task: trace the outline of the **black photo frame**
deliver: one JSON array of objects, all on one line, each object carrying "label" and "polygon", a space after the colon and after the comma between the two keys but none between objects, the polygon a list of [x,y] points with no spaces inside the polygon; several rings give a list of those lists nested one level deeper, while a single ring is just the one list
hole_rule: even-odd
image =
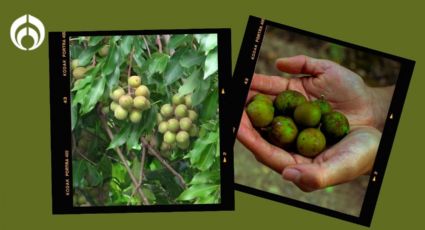
[{"label": "black photo frame", "polygon": [[[230,113],[228,105],[225,101],[224,93],[231,83],[231,29],[223,28],[213,29],[184,29],[150,30],[106,31],[55,32],[49,32],[50,91],[51,139],[51,147],[52,213],[57,214],[111,213],[142,212],[200,211],[234,210],[234,188],[232,146],[231,129],[233,122],[227,114]],[[69,59],[69,38],[76,36],[99,36],[122,35],[151,35],[174,34],[208,34],[217,34],[218,71],[219,119],[220,150],[221,202],[216,204],[181,204],[159,205],[121,206],[97,206],[89,207],[73,206],[72,180],[71,135],[70,77],[71,73]]]},{"label": "black photo frame", "polygon": [[256,17],[250,15],[237,61],[233,77],[232,96],[232,107],[235,115],[232,128],[234,141],[237,134],[248,93],[265,33],[266,27],[269,26],[291,32],[295,32],[302,35],[333,43],[350,48],[370,53],[393,60],[400,63],[400,70],[384,128],[378,151],[373,167],[361,211],[358,217],[297,200],[264,191],[244,185],[236,183],[236,189],[250,194],[319,213],[366,226],[370,226],[379,193],[385,172],[386,167],[399,120],[401,115],[403,106],[414,67],[415,61],[353,44],[328,37]]}]

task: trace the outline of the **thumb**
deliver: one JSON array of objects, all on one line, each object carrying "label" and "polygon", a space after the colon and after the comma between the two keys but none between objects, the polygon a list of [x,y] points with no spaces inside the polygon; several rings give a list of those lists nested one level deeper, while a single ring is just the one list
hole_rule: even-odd
[{"label": "thumb", "polygon": [[327,60],[317,59],[303,55],[299,55],[291,57],[284,58],[280,58],[276,60],[276,67],[281,71],[294,74],[307,74],[315,76],[322,74],[330,67],[335,63]]},{"label": "thumb", "polygon": [[328,186],[325,176],[326,174],[325,169],[318,164],[310,163],[305,164],[298,164],[286,167],[281,174],[283,178],[292,182],[305,192],[310,192]]}]

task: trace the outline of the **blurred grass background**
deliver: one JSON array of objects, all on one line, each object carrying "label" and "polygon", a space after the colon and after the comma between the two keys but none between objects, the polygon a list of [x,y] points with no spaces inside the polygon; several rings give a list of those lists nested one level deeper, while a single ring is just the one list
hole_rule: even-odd
[{"label": "blurred grass background", "polygon": [[[331,60],[338,63],[360,75],[368,85],[374,87],[385,86],[395,84],[399,73],[400,67],[399,63],[376,55],[349,48],[292,32],[269,26],[267,26],[256,67],[255,72],[267,75],[272,75],[285,77],[289,77],[292,75],[280,72],[275,68],[275,59],[282,57],[288,57],[302,54],[312,57]],[[236,141],[234,148],[235,162],[235,182],[240,184],[286,197],[323,207],[355,216],[359,216],[363,202],[369,179],[369,176],[360,176],[356,180],[309,193],[304,192],[290,182],[283,180],[281,176],[267,167],[257,162],[255,158],[250,151],[243,146],[240,142]]]}]

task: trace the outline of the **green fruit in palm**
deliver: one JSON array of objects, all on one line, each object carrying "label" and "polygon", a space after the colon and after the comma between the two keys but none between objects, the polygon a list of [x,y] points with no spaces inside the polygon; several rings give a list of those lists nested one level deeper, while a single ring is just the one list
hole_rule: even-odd
[{"label": "green fruit in palm", "polygon": [[140,76],[132,76],[128,78],[128,86],[129,84],[132,88],[136,88],[140,86],[141,84],[141,80]]},{"label": "green fruit in palm", "polygon": [[321,110],[321,114],[324,115],[329,113],[332,112],[332,108],[330,104],[326,100],[322,99],[318,99],[312,102],[312,103],[318,106],[319,106],[320,110]]},{"label": "green fruit in palm", "polygon": [[121,120],[123,120],[127,118],[128,114],[127,110],[126,110],[119,105],[115,108],[114,113],[114,115],[116,119]]},{"label": "green fruit in palm", "polygon": [[169,104],[165,104],[161,107],[160,111],[161,115],[166,119],[172,116],[173,114],[173,107]]},{"label": "green fruit in palm", "polygon": [[112,100],[116,101],[117,103],[121,97],[121,96],[125,95],[125,93],[124,89],[119,87],[120,88],[115,89],[111,94],[110,96]]},{"label": "green fruit in palm", "polygon": [[168,131],[168,123],[167,121],[163,121],[159,123],[158,127],[158,131],[163,134],[164,133],[167,131]]},{"label": "green fruit in palm", "polygon": [[133,100],[133,104],[134,108],[140,109],[141,110],[145,110],[149,108],[150,107],[150,103],[148,99],[146,97],[142,96],[136,96]]},{"label": "green fruit in palm", "polygon": [[181,104],[185,103],[185,101],[184,97],[177,94],[175,94],[174,96],[173,94],[172,100],[172,104],[176,106]]},{"label": "green fruit in palm", "polygon": [[75,60],[72,60],[71,64],[71,68],[73,69],[77,69],[75,68],[79,67],[79,60],[77,59],[73,59]]},{"label": "green fruit in palm", "polygon": [[119,98],[119,102],[120,106],[126,109],[131,109],[133,105],[133,98],[129,95],[124,95]]},{"label": "green fruit in palm", "polygon": [[304,95],[296,91],[291,90],[287,90],[282,92],[275,98],[274,105],[277,111],[278,112],[285,115],[292,116],[295,109],[298,105],[302,104],[307,101],[307,100]]},{"label": "green fruit in palm", "polygon": [[314,128],[307,128],[300,132],[297,139],[297,148],[298,152],[304,156],[309,157],[314,157],[316,156],[324,150],[326,146],[326,139],[322,132],[318,129]]},{"label": "green fruit in palm", "polygon": [[260,94],[256,94],[253,98],[252,101],[255,101],[260,100],[266,102],[270,104],[273,104],[273,100],[267,96],[263,94],[259,93]]},{"label": "green fruit in palm", "polygon": [[142,113],[141,112],[137,110],[133,110],[130,114],[130,121],[133,123],[139,123],[142,117]]},{"label": "green fruit in palm", "polygon": [[192,125],[192,120],[190,118],[186,117],[182,118],[181,118],[179,122],[180,126],[180,130],[189,131]]},{"label": "green fruit in palm", "polygon": [[295,141],[298,134],[298,129],[296,125],[290,117],[278,116],[273,119],[272,123],[271,128],[269,131],[269,136],[272,143],[278,146],[283,148],[292,145]]},{"label": "green fruit in palm", "polygon": [[110,107],[111,111],[115,111],[115,109],[120,105],[114,101],[112,101],[110,105]]},{"label": "green fruit in palm", "polygon": [[189,133],[185,131],[179,131],[176,136],[176,140],[178,144],[185,144],[183,143],[189,142]]},{"label": "green fruit in palm", "polygon": [[176,135],[172,132],[169,131],[165,132],[165,133],[163,137],[163,141],[166,143],[171,145],[171,144],[175,143]]},{"label": "green fruit in palm", "polygon": [[104,57],[108,55],[109,54],[109,50],[110,46],[108,45],[104,45],[98,52],[99,56]]},{"label": "green fruit in palm", "polygon": [[274,116],[274,107],[270,104],[262,100],[255,100],[248,104],[246,111],[254,127],[261,128],[268,126],[272,121]]},{"label": "green fruit in palm", "polygon": [[80,79],[84,78],[87,71],[88,70],[84,67],[78,67],[74,69],[72,73],[74,78],[76,79]]},{"label": "green fruit in palm", "polygon": [[334,111],[327,114],[322,117],[322,124],[321,129],[327,138],[332,142],[338,141],[348,134],[350,128],[348,120],[345,116],[345,115],[339,112],[335,111]]},{"label": "green fruit in palm", "polygon": [[138,96],[143,96],[147,98],[151,97],[150,96],[150,92],[147,86],[143,85],[140,85],[135,91],[135,95]]},{"label": "green fruit in palm", "polygon": [[167,121],[168,125],[168,130],[172,132],[177,132],[180,128],[180,124],[178,120],[174,118],[172,118]]},{"label": "green fruit in palm", "polygon": [[179,119],[187,116],[187,106],[183,104],[178,104],[180,105],[177,105],[174,111],[174,113],[175,117]]},{"label": "green fruit in palm", "polygon": [[314,127],[318,125],[320,121],[321,117],[321,111],[319,106],[315,104],[308,102],[306,102],[302,104],[298,106],[297,106],[294,112],[294,119],[296,123],[296,124],[300,125],[304,127]]},{"label": "green fruit in palm", "polygon": [[191,122],[195,122],[197,120],[198,116],[198,114],[193,110],[188,110],[188,117],[193,121]]},{"label": "green fruit in palm", "polygon": [[188,94],[190,95],[186,95],[184,98],[184,102],[187,107],[190,108],[192,107],[192,94]]},{"label": "green fruit in palm", "polygon": [[197,126],[194,124],[193,123],[189,131],[190,138],[191,137],[195,137],[197,136],[199,131]]}]

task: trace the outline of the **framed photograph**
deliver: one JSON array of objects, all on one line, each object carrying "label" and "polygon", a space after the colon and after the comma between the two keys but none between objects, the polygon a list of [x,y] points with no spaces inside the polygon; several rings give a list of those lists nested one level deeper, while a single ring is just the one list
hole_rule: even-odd
[{"label": "framed photograph", "polygon": [[232,120],[226,118],[227,108],[223,102],[224,89],[231,79],[230,29],[188,29],[178,30],[68,32],[49,32],[51,126],[52,204],[53,214],[88,213],[228,210],[234,210],[232,138],[223,138],[232,134]]},{"label": "framed photograph", "polygon": [[375,206],[383,178],[415,62],[404,58],[352,44],[299,29],[251,16],[249,19],[233,77],[233,86],[231,90],[234,113],[233,133],[236,140],[234,146],[235,177],[236,189],[251,194],[370,227]]}]

